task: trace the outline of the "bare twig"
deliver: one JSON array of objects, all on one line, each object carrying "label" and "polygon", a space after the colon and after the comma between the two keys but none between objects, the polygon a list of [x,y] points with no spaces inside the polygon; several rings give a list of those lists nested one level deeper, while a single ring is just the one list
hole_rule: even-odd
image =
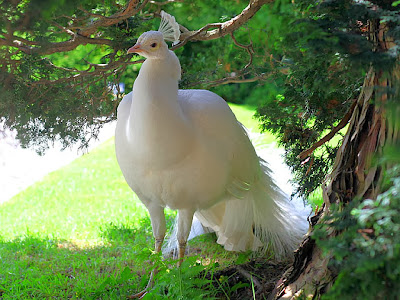
[{"label": "bare twig", "polygon": [[[49,43],[44,46],[40,47],[38,43],[29,41],[29,43],[21,40],[21,38],[13,36],[9,39],[0,38],[0,46],[10,46],[18,48],[21,51],[28,54],[52,54],[58,52],[65,52],[70,51],[74,49],[80,45],[95,44],[112,45],[113,41],[108,39],[96,38],[85,37],[75,33],[71,32],[72,38],[66,41]],[[31,44],[33,46],[27,46]]]},{"label": "bare twig", "polygon": [[105,19],[106,17],[102,15],[96,13],[92,13],[92,12],[85,9],[83,7],[79,7],[79,10],[83,11],[87,16],[89,16],[101,19]]},{"label": "bare twig", "polygon": [[259,81],[263,81],[267,79],[273,74],[272,72],[268,73],[262,73],[251,77],[247,77],[245,76],[249,76],[253,73],[244,69],[231,76],[229,76],[215,80],[211,81],[201,81],[195,82],[189,85],[189,87],[193,87],[201,84],[202,85],[209,87],[217,86],[226,84],[237,83],[247,83]]},{"label": "bare twig", "polygon": [[245,45],[238,42],[234,36],[234,34],[232,31],[230,34],[233,41],[235,45],[246,50],[250,56],[249,61],[244,68],[245,69],[246,69],[251,65],[253,61],[253,59],[254,49],[251,40],[249,45]]},{"label": "bare twig", "polygon": [[65,32],[71,36],[74,37],[75,33],[71,30],[63,26],[62,26],[55,22],[52,22],[53,25],[62,31]]},{"label": "bare twig", "polygon": [[0,46],[9,46],[17,48],[22,51],[28,53],[30,52],[31,47],[26,45],[26,44],[19,40],[15,39],[10,39],[0,38]]},{"label": "bare twig", "polygon": [[126,67],[128,65],[143,63],[145,59],[141,59],[133,61],[127,60],[122,60],[111,62],[107,64],[98,64],[88,63],[89,67],[85,70],[81,71],[74,69],[60,67],[54,66],[57,68],[66,71],[71,72],[76,74],[68,77],[52,80],[44,79],[40,79],[36,81],[31,82],[30,85],[33,86],[43,84],[52,84],[71,81],[75,81],[82,77],[89,76],[94,76],[103,74],[108,72],[115,73],[116,71]]},{"label": "bare twig", "polygon": [[37,42],[28,40],[17,36],[12,36],[12,37],[14,40],[14,42],[17,41],[22,44],[23,42],[23,44],[32,45],[38,45],[38,43]]}]

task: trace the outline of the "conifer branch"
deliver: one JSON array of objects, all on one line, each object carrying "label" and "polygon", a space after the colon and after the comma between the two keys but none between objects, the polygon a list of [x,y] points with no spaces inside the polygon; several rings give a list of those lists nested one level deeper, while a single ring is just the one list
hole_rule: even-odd
[{"label": "conifer branch", "polygon": [[[21,51],[28,54],[35,54],[46,55],[61,52],[71,51],[80,45],[93,44],[113,45],[113,40],[96,37],[90,37],[101,27],[108,27],[116,24],[140,12],[148,3],[162,5],[172,2],[177,2],[173,0],[161,2],[143,0],[140,4],[140,0],[130,0],[124,9],[108,17],[96,14],[97,20],[84,27],[76,27],[73,17],[71,20],[73,21],[70,27],[63,27],[59,25],[52,24],[63,31],[68,33],[71,37],[69,40],[44,44],[32,41],[23,40],[11,34],[0,38],[0,46],[10,46],[18,48]],[[251,56],[251,43],[249,46],[239,45],[233,36],[233,32],[245,23],[265,4],[274,2],[274,0],[250,0],[249,4],[240,14],[225,22],[221,23],[213,23],[207,24],[198,30],[190,31],[182,26],[181,43],[172,48],[172,50],[181,47],[189,41],[203,41],[217,39],[226,35],[230,34],[234,40],[235,44],[241,47],[244,46]]]},{"label": "conifer branch", "polygon": [[100,19],[80,30],[79,34],[86,37],[91,35],[95,33],[99,27],[107,27],[118,23],[136,14],[143,9],[146,4],[147,4],[149,0],[145,0],[140,4],[140,0],[130,0],[128,4],[125,9],[116,13],[109,17],[100,18]]},{"label": "conifer branch", "polygon": [[338,124],[338,125],[334,127],[331,131],[320,140],[318,141],[309,148],[300,153],[297,157],[302,160],[304,159],[319,147],[333,138],[336,134],[339,131],[346,126],[350,119],[355,107],[357,103],[357,100],[355,100],[346,114],[343,118]]},{"label": "conifer branch", "polygon": [[83,27],[76,27],[73,22],[70,27],[63,27],[53,22],[53,25],[63,31],[68,33],[71,37],[70,39],[60,42],[47,43],[27,42],[18,37],[14,36],[11,30],[5,38],[0,38],[0,46],[12,46],[17,48],[21,51],[28,54],[33,54],[46,55],[61,52],[67,52],[73,50],[80,45],[93,44],[113,45],[113,40],[96,37],[92,38],[91,36],[101,27],[108,27],[116,24],[136,14],[143,9],[149,0],[143,0],[141,4],[139,0],[130,0],[124,9],[108,17],[96,14],[97,20]]}]

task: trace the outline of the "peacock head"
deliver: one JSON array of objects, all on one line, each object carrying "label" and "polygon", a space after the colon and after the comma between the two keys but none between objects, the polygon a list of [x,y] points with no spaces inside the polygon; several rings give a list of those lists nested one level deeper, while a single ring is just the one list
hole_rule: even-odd
[{"label": "peacock head", "polygon": [[174,17],[168,14],[161,10],[161,22],[158,31],[149,31],[142,34],[138,39],[135,45],[128,49],[127,53],[137,53],[147,58],[162,58],[168,51],[168,47],[164,40],[171,41],[173,42],[173,45],[179,42],[180,31],[179,26]]},{"label": "peacock head", "polygon": [[135,45],[128,49],[127,53],[136,53],[147,58],[162,58],[166,51],[168,51],[168,47],[164,40],[163,34],[158,31],[149,31],[142,34],[138,39]]}]

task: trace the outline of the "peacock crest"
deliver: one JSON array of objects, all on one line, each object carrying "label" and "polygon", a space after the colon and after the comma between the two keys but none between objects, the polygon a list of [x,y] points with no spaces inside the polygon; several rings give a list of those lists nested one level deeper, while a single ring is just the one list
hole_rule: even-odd
[{"label": "peacock crest", "polygon": [[176,18],[162,10],[160,16],[161,14],[161,22],[158,31],[162,33],[165,40],[170,41],[174,43],[171,45],[175,45],[179,43],[180,32],[179,25],[176,21],[175,19]]}]

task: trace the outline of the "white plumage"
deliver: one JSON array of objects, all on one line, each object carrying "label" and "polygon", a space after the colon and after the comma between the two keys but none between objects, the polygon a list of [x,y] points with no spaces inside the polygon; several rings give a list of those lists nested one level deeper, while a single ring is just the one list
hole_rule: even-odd
[{"label": "white plumage", "polygon": [[162,33],[165,40],[173,42],[173,44],[175,44],[179,43],[180,32],[179,25],[176,21],[174,17],[168,14],[163,11],[161,11],[160,16],[161,16],[161,20],[160,25],[158,31]]},{"label": "white plumage", "polygon": [[164,208],[167,206],[178,211],[177,234],[179,257],[183,257],[194,213],[204,226],[212,228],[218,236],[218,242],[228,250],[239,251],[263,249],[270,247],[278,258],[290,255],[300,240],[304,232],[301,220],[288,200],[272,180],[266,163],[258,157],[243,127],[237,120],[227,104],[221,97],[207,90],[178,90],[178,84],[181,74],[181,67],[178,59],[164,41],[163,33],[159,31],[150,31],[142,34],[135,45],[127,51],[138,53],[146,58],[134,83],[133,91],[124,97],[118,108],[118,119],[115,138],[117,159],[126,181],[150,212],[156,251],[160,251],[166,231]]}]

